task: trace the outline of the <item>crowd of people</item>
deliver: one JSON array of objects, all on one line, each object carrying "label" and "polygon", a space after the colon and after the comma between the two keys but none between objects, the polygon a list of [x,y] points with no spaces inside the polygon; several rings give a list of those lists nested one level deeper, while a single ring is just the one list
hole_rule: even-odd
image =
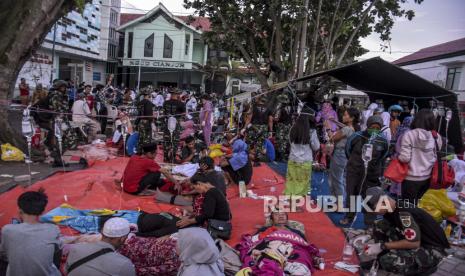
[{"label": "crowd of people", "polygon": [[[386,111],[382,104],[372,103],[364,110],[344,105],[338,106],[335,101],[327,100],[317,105],[317,111],[307,106],[291,106],[292,96],[283,92],[278,96],[254,95],[250,102],[239,102],[234,108],[228,107],[226,98],[205,94],[201,95],[172,88],[155,89],[149,86],[137,94],[129,89],[121,90],[106,86],[81,85],[73,99],[69,98],[69,83],[57,80],[47,95],[39,87],[32,100],[33,106],[72,116],[60,116],[64,124],[79,122],[90,126],[90,138],[94,140],[98,133],[106,134],[108,105],[119,107],[118,115],[114,123],[112,143],[131,157],[123,174],[122,184],[124,192],[136,195],[151,195],[160,190],[169,192],[174,196],[168,202],[174,203],[177,195],[190,196],[190,205],[181,217],[156,217],[149,231],[154,236],[178,231],[179,275],[223,275],[224,268],[211,237],[227,239],[230,235],[232,211],[226,198],[227,185],[250,184],[253,170],[264,162],[276,161],[287,162],[287,170],[284,195],[311,197],[312,167],[327,169],[329,192],[339,200],[338,206],[349,206],[353,196],[372,196],[371,205],[376,206],[381,196],[389,194],[393,211],[384,214],[384,220],[376,220],[378,214],[364,212],[364,223],[374,235],[377,243],[367,245],[366,254],[377,256],[382,269],[403,274],[428,273],[438,265],[449,245],[442,230],[429,214],[416,206],[429,187],[432,171],[437,158],[437,151],[447,146],[447,141],[437,134],[436,116],[429,108],[412,112],[399,105],[392,105]],[[27,192],[17,200],[24,224],[7,226],[2,229],[2,248],[14,262],[10,262],[10,271],[25,272],[11,275],[29,275],[20,264],[25,251],[46,250],[51,254],[42,254],[30,271],[44,271],[45,275],[51,275],[58,265],[53,263],[53,256],[59,242],[57,229],[50,229],[38,223],[38,217],[44,210],[47,200],[42,192]],[[102,240],[98,244],[81,245],[70,251],[66,267],[69,275],[135,275],[134,267],[129,259],[114,251],[123,244],[131,230],[128,222],[119,218],[112,218],[106,222],[102,230]],[[198,170],[188,181],[181,183],[154,160],[160,148],[163,152],[164,162],[172,164],[198,164]],[[50,118],[48,113],[37,112],[35,119],[42,128],[50,131],[46,142],[54,159],[54,165],[63,165]],[[402,183],[393,183],[387,188],[383,177],[386,166],[394,157],[409,167]],[[62,151],[75,146],[77,140],[72,127],[63,129]],[[339,223],[350,227],[357,215],[352,209]],[[44,241],[33,246],[23,236]],[[211,156],[216,146],[222,153],[218,156]],[[25,244],[20,248],[10,245],[16,241]],[[405,205],[398,207],[394,199],[401,199]]]}]

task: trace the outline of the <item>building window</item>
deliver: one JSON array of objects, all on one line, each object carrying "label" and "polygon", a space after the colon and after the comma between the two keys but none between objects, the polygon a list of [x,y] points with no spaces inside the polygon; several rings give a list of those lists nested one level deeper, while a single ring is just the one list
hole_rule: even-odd
[{"label": "building window", "polygon": [[145,39],[144,48],[144,57],[153,57],[154,40],[154,36],[153,32],[150,36]]},{"label": "building window", "polygon": [[170,39],[165,33],[164,38],[164,43],[163,54],[163,58],[172,58],[173,48],[173,43],[172,39]]},{"label": "building window", "polygon": [[453,68],[448,68],[447,75],[446,85],[446,89],[453,90],[457,90],[459,89],[459,85],[461,74],[461,67],[455,67]]},{"label": "building window", "polygon": [[191,35],[187,34],[185,36],[185,55],[188,55],[189,53],[190,40],[190,36]]},{"label": "building window", "polygon": [[124,35],[120,35],[119,37],[119,41],[118,46],[119,44],[118,51],[118,57],[119,57],[123,58],[124,56],[124,49],[125,41],[125,37]]},{"label": "building window", "polygon": [[132,54],[133,42],[133,32],[129,32],[128,35],[128,58],[132,58]]}]

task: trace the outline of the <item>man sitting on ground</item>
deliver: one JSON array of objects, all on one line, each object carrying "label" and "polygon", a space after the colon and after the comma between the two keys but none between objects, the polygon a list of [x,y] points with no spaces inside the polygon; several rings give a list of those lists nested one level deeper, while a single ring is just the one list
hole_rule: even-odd
[{"label": "man sitting on ground", "polygon": [[224,174],[215,170],[214,167],[214,160],[210,157],[203,157],[199,162],[199,169],[195,175],[191,179],[191,183],[198,182],[203,182],[212,184],[214,186],[226,196],[226,183]]},{"label": "man sitting on ground", "polygon": [[155,190],[166,183],[161,178],[161,173],[170,181],[176,184],[177,182],[169,172],[158,165],[154,159],[156,155],[157,145],[153,143],[150,144],[147,144],[142,147],[143,151],[143,155],[133,155],[130,159],[123,174],[123,188],[125,192],[137,195],[149,195],[154,194]]},{"label": "man sitting on ground", "polygon": [[198,151],[196,147],[195,138],[191,136],[190,136],[185,139],[185,144],[182,149],[180,158],[179,162],[180,164],[189,163],[198,163],[200,158],[200,152]]},{"label": "man sitting on ground", "polygon": [[56,225],[44,223],[40,223],[39,217],[43,212],[48,202],[48,198],[44,191],[29,191],[20,195],[17,202],[19,209],[20,224],[10,224],[6,225],[2,228],[0,249],[0,255],[5,256],[9,262],[6,275],[19,275],[24,276],[47,275],[61,275],[58,269],[61,257],[61,243],[59,239],[60,231]]},{"label": "man sitting on ground", "polygon": [[[421,209],[406,201],[400,202],[398,206],[396,201],[385,194],[383,190],[379,187],[372,187],[366,190],[366,195],[371,197],[368,203],[376,212],[383,215],[383,219],[376,222],[373,234],[376,244],[367,244],[365,248],[365,254],[369,256],[376,256],[381,269],[403,275],[428,275],[436,271],[438,265],[446,255],[445,249],[450,247],[448,241],[443,230],[437,222],[425,210]],[[367,268],[371,267],[370,263],[365,265]]]},{"label": "man sitting on ground", "polygon": [[88,276],[104,276],[108,275],[131,276],[135,275],[135,268],[131,260],[114,251],[124,244],[130,232],[130,226],[128,220],[121,218],[112,218],[105,222],[102,232],[102,240],[95,243],[85,243],[72,245],[67,259],[66,270],[69,276],[85,275]]}]

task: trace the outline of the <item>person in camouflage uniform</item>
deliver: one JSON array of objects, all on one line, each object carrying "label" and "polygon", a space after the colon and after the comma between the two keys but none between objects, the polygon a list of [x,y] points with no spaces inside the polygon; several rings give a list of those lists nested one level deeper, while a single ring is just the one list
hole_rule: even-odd
[{"label": "person in camouflage uniform", "polygon": [[367,203],[374,209],[378,206],[380,214],[383,214],[383,219],[376,222],[374,227],[373,234],[376,243],[366,245],[365,250],[365,254],[371,256],[377,255],[377,259],[380,268],[386,271],[404,275],[428,275],[433,273],[442,259],[446,256],[445,249],[450,247],[444,232],[437,222],[424,210],[413,205],[406,201],[398,202],[386,195],[380,187],[373,187],[366,190],[366,194],[371,197]]},{"label": "person in camouflage uniform", "polygon": [[266,161],[266,156],[264,148],[264,142],[268,137],[273,128],[273,117],[270,111],[267,107],[265,102],[265,98],[262,96],[258,97],[255,103],[252,107],[252,115],[249,119],[250,122],[246,125],[246,142],[250,147],[252,153],[254,153],[254,161],[257,162],[262,161]]},{"label": "person in camouflage uniform", "polygon": [[152,144],[153,142],[152,134],[153,110],[154,105],[150,100],[150,95],[147,91],[143,91],[141,94],[144,98],[138,103],[139,116],[142,116],[138,121],[137,129],[139,133],[139,138],[137,150],[138,153],[142,153],[142,149],[143,145]]},{"label": "person in camouflage uniform", "polygon": [[[179,99],[180,91],[176,89],[171,92],[171,96],[170,100],[165,101],[163,107],[163,114],[164,118],[163,123],[163,137],[164,159],[165,162],[175,163],[175,159],[177,154],[179,141],[180,141],[180,136],[182,129],[180,123],[181,115],[185,114],[186,112],[185,104]],[[177,121],[175,129],[172,134],[168,128],[168,121],[170,117],[174,117]]]},{"label": "person in camouflage uniform", "polygon": [[290,129],[292,125],[292,109],[288,96],[284,94],[278,95],[278,105],[275,112],[274,116],[275,124],[274,122],[275,139],[277,158],[277,160],[282,161],[286,161],[289,151],[290,147],[289,138]]},{"label": "person in camouflage uniform", "polygon": [[[60,152],[58,139],[54,139],[52,143],[48,144],[51,156],[54,160],[53,166],[63,166],[61,155],[65,153],[69,149],[75,149],[77,145],[77,136],[74,130],[70,125],[68,115],[62,115],[65,113],[70,113],[69,107],[67,89],[67,82],[59,80],[55,84],[55,90],[50,91],[49,100],[49,107],[48,109],[58,114],[54,114],[54,118],[60,117],[63,121],[61,128],[62,128],[62,152]],[[52,126],[51,131],[54,131],[54,125],[52,121]]]}]

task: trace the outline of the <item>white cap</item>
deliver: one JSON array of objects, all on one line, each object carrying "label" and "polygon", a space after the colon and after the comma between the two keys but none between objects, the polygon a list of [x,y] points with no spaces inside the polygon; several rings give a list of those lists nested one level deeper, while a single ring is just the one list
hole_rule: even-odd
[{"label": "white cap", "polygon": [[105,222],[102,232],[103,235],[110,238],[116,238],[123,237],[129,234],[130,232],[130,225],[128,221],[126,219],[122,218],[118,218],[114,217],[116,218],[112,218]]}]

